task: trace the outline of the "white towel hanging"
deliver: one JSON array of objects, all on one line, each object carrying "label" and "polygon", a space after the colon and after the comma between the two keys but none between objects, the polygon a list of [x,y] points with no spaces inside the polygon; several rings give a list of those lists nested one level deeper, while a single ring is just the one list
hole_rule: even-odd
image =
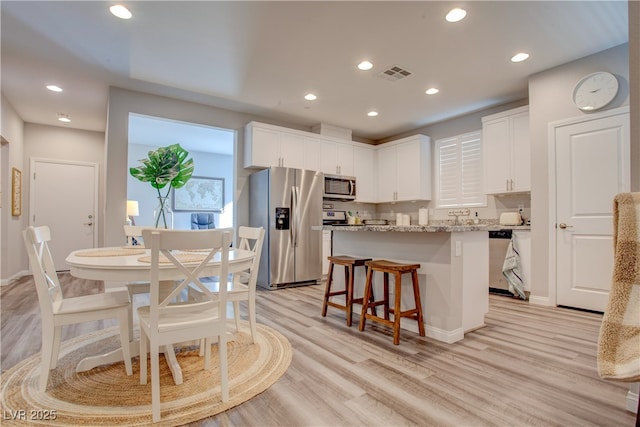
[{"label": "white towel hanging", "polygon": [[503,265],[502,272],[506,279],[509,285],[509,290],[511,293],[519,295],[524,300],[526,300],[526,295],[524,291],[524,283],[522,278],[522,274],[520,266],[520,260],[519,253],[516,246],[513,235],[508,246],[505,258]]}]

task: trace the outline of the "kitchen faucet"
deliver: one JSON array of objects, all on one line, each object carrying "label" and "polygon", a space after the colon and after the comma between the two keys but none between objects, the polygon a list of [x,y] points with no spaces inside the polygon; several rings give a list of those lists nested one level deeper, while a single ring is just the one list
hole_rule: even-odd
[{"label": "kitchen faucet", "polygon": [[459,217],[462,216],[469,216],[470,212],[471,211],[467,208],[463,209],[459,209],[449,210],[448,213],[449,216],[454,216],[455,218],[454,224],[455,226],[460,225],[459,222]]}]

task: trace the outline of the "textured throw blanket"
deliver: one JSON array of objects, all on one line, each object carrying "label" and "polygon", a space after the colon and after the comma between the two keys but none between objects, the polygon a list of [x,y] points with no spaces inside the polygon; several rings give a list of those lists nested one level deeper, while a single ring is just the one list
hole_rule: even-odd
[{"label": "textured throw blanket", "polygon": [[640,193],[623,193],[617,195],[614,200],[614,242],[615,262],[611,287],[608,303],[601,326],[597,353],[598,371],[601,378],[622,381],[640,381]]},{"label": "textured throw blanket", "polygon": [[526,300],[526,296],[524,290],[524,283],[522,277],[523,277],[520,266],[520,260],[519,253],[516,246],[513,235],[508,246],[502,269],[503,276],[505,277],[509,285],[509,290],[513,295],[517,294],[524,300]]}]

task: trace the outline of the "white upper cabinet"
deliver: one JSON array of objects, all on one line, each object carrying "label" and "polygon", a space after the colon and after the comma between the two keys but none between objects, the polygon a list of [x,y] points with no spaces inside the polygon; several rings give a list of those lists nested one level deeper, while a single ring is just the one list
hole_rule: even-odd
[{"label": "white upper cabinet", "polygon": [[353,146],[354,168],[353,175],[356,179],[356,201],[364,203],[376,203],[377,187],[376,169],[377,159],[375,147],[357,146]]},{"label": "white upper cabinet", "polygon": [[514,192],[526,192],[531,190],[530,175],[530,147],[529,114],[528,106],[518,108],[489,116],[483,117],[482,143],[483,147],[485,189],[486,194],[500,194]]},{"label": "white upper cabinet", "polygon": [[377,153],[377,167],[378,171],[377,176],[377,201],[379,202],[396,201],[397,177],[397,170],[396,149],[395,145],[390,147],[378,148]]},{"label": "white upper cabinet", "polygon": [[354,176],[354,153],[352,144],[338,142],[334,141],[322,140],[321,147],[321,171],[327,174]]},{"label": "white upper cabinet", "polygon": [[304,157],[304,169],[319,171],[321,170],[321,146],[322,140],[316,137],[305,136],[304,141],[304,148],[305,152]]},{"label": "white upper cabinet", "polygon": [[295,132],[288,132],[281,128],[255,122],[251,122],[245,126],[244,167],[265,167],[278,166],[305,169],[305,144],[304,137]]},{"label": "white upper cabinet", "polygon": [[378,190],[377,199],[379,203],[400,201],[431,200],[431,145],[429,136],[416,135],[385,144],[377,150],[377,184]]},{"label": "white upper cabinet", "polygon": [[431,200],[431,144],[429,136],[417,135],[375,146],[272,125],[255,122],[245,125],[244,168],[265,168],[273,166],[287,167],[322,171],[327,174],[356,177],[356,201],[363,203],[380,203],[402,201]]}]

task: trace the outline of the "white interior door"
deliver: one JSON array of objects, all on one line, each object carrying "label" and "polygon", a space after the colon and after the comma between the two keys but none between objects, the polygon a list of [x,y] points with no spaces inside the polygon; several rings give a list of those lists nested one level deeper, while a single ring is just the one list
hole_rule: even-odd
[{"label": "white interior door", "polygon": [[51,229],[52,240],[50,246],[57,270],[69,270],[64,260],[72,250],[95,247],[97,243],[96,229],[97,222],[98,165],[93,163],[66,162],[58,160],[38,159],[32,159],[30,173],[30,225],[38,226],[47,225]]},{"label": "white interior door", "polygon": [[555,127],[556,190],[556,304],[599,311],[605,311],[612,278],[613,262],[613,199],[616,194],[629,191],[630,176],[629,121],[628,111],[620,114],[595,117],[591,120]]}]

